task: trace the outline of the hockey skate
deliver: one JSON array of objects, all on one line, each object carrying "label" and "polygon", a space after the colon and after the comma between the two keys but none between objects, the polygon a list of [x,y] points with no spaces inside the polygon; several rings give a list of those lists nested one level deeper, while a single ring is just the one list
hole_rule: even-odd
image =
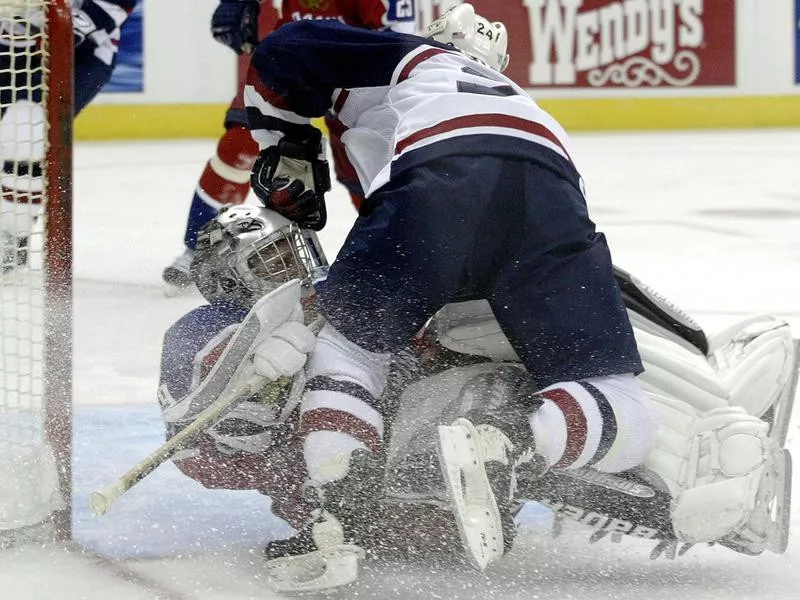
[{"label": "hockey skate", "polygon": [[162,273],[163,287],[164,294],[169,297],[177,296],[189,289],[193,282],[190,272],[191,263],[194,257],[195,251],[187,247],[182,254],[177,257],[169,266],[164,269]]},{"label": "hockey skate", "polygon": [[360,560],[364,558],[365,554],[362,548],[354,544],[345,543],[344,528],[338,519],[330,513],[322,510],[313,524],[293,538],[272,542],[266,549],[268,575],[270,588],[279,593],[317,593],[331,591],[352,584],[357,580]]},{"label": "hockey skate", "polygon": [[309,481],[303,491],[317,500],[311,501],[318,505],[313,521],[291,538],[271,542],[265,550],[270,585],[276,592],[290,593],[328,592],[352,584],[358,576],[360,562],[366,557],[365,544],[379,536],[382,529],[375,512],[379,498],[375,492],[380,489],[384,472],[382,461],[365,450],[357,450],[351,455],[348,475],[342,479],[320,486]]},{"label": "hockey skate", "polygon": [[534,441],[528,422],[528,416],[538,405],[527,408],[522,406],[504,407],[487,412],[473,411],[464,418],[457,419],[450,426],[438,426],[438,450],[440,464],[465,552],[472,565],[481,570],[500,559],[511,547],[515,532],[513,520],[515,500],[517,469],[524,464],[526,469],[541,473],[545,471],[542,458],[534,453]]}]

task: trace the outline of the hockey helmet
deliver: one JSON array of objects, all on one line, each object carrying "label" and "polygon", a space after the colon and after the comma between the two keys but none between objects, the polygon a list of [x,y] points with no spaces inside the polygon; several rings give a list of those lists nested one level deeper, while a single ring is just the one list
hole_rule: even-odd
[{"label": "hockey helmet", "polygon": [[452,7],[429,25],[424,36],[444,44],[451,45],[473,58],[500,72],[505,70],[509,62],[509,56],[507,52],[507,33],[505,25],[500,22],[490,22],[485,18],[476,14],[474,8],[471,4],[465,3]]},{"label": "hockey helmet", "polygon": [[262,207],[247,205],[225,206],[216,217],[202,228],[198,235],[196,251],[190,270],[191,275],[199,291],[210,302],[222,299],[233,299],[246,308],[251,307],[260,297],[292,279],[300,279],[305,294],[309,292],[314,281],[324,276],[327,263],[315,233],[305,230],[272,210]]}]

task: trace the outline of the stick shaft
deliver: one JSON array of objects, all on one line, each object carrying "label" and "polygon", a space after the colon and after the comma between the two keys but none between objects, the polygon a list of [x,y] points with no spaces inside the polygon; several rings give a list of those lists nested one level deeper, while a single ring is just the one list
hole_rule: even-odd
[{"label": "stick shaft", "polygon": [[[258,374],[252,376],[222,396],[198,414],[196,418],[179,432],[134,466],[114,482],[92,493],[90,498],[92,510],[99,515],[105,514],[112,504],[123,494],[184,447],[193,441],[215,420],[228,408],[238,400],[263,384],[264,378]],[[282,383],[278,381],[275,385]]]},{"label": "stick shaft", "polygon": [[[167,460],[193,441],[204,431],[226,410],[238,401],[247,397],[264,386],[266,378],[257,374],[253,374],[226,394],[218,398],[196,416],[194,420],[149,455],[143,459],[114,482],[90,494],[90,502],[93,513],[103,516],[117,499]],[[270,402],[275,401],[284,387],[291,384],[292,378],[282,378],[272,382],[268,387],[263,401]],[[322,317],[318,317],[308,326],[315,335],[320,332],[325,322]]]}]

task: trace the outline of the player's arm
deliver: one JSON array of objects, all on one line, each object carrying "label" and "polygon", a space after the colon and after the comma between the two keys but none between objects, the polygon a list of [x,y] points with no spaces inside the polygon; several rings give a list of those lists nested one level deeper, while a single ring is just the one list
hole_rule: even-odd
[{"label": "player's arm", "polygon": [[330,188],[330,178],[319,133],[310,123],[310,118],[321,117],[347,95],[346,88],[388,86],[399,63],[411,50],[426,42],[422,39],[388,32],[377,32],[346,26],[333,20],[315,21],[306,20],[284,24],[260,43],[252,58],[244,95],[250,129],[262,152],[254,167],[251,182],[254,192],[269,207],[307,228],[319,230],[325,225],[324,193]]},{"label": "player's arm", "polygon": [[[308,123],[309,119],[323,116],[334,104],[338,90],[359,87],[378,87],[390,85],[395,68],[410,51],[427,42],[423,39],[390,32],[373,31],[347,26],[333,20],[303,20],[285,24],[261,41],[253,56],[247,82],[249,92],[246,97],[251,129],[269,131],[281,136],[294,125]],[[273,144],[277,139],[261,136],[258,140],[263,146]],[[262,120],[259,113],[263,113],[267,120]]]},{"label": "player's arm", "polygon": [[[79,7],[73,7],[72,11],[75,42],[76,47],[87,43],[99,48],[110,46],[113,40],[118,41],[120,36],[120,28],[135,7],[137,0],[87,0]],[[108,48],[109,51],[115,52],[115,49]]]},{"label": "player's arm", "polygon": [[351,15],[351,19],[346,22],[358,23],[360,27],[376,30],[388,30],[401,33],[412,34],[416,33],[415,0],[338,0],[337,5],[344,15]]}]

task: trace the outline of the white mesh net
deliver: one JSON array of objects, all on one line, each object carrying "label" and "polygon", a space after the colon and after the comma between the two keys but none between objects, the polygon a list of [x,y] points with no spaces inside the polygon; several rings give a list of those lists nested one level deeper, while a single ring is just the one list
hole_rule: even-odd
[{"label": "white mesh net", "polygon": [[45,436],[44,381],[44,310],[42,209],[46,204],[47,194],[43,186],[48,94],[43,85],[48,47],[48,26],[42,18],[47,0],[0,0],[0,150],[2,198],[0,202],[0,246],[2,261],[0,280],[0,488],[0,545],[9,531],[34,526],[45,521],[52,512],[63,507],[53,455]]}]

